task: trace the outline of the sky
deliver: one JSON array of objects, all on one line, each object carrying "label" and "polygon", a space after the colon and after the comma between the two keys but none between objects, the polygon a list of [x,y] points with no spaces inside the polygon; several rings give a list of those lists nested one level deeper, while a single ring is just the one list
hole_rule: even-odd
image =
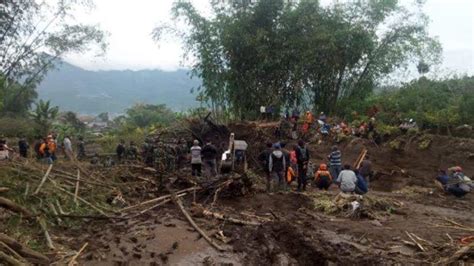
[{"label": "sky", "polygon": [[[152,40],[151,33],[154,28],[162,23],[171,23],[170,9],[174,0],[95,0],[96,8],[88,12],[78,11],[75,15],[76,20],[84,23],[97,24],[109,34],[108,39],[109,47],[107,53],[100,57],[96,57],[94,53],[68,55],[65,59],[69,62],[89,70],[129,69],[133,70],[148,69],[159,69],[169,71],[188,67],[182,60],[183,50],[179,40],[168,39],[158,44]],[[463,73],[474,74],[474,0],[427,0],[424,8],[425,12],[431,19],[429,30],[432,36],[437,36],[443,47],[443,62],[438,71],[445,74]],[[194,0],[195,7],[205,12],[208,8],[208,0]],[[323,4],[332,0],[323,0]],[[409,0],[400,0],[404,2]]]}]

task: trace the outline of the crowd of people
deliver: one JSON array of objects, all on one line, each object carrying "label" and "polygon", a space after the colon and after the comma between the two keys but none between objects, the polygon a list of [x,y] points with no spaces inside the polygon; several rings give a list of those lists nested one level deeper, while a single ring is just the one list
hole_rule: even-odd
[{"label": "crowd of people", "polygon": [[61,149],[66,159],[72,160],[75,158],[81,159],[86,157],[85,150],[85,145],[82,137],[78,137],[77,148],[77,153],[74,153],[71,139],[69,136],[65,136],[62,143],[58,143],[56,133],[51,133],[43,138],[38,136],[33,146],[33,154],[30,154],[30,145],[25,137],[20,137],[18,143],[18,149],[8,146],[7,140],[4,138],[0,138],[0,160],[8,160],[15,156],[15,154],[23,158],[27,158],[33,155],[37,160],[42,160],[50,164],[57,160],[58,149]]},{"label": "crowd of people", "polygon": [[304,139],[313,134],[317,134],[326,139],[329,136],[333,136],[336,141],[344,136],[353,136],[373,139],[377,143],[381,143],[381,137],[376,128],[375,118],[371,117],[368,122],[362,121],[356,124],[351,125],[343,120],[339,121],[339,122],[329,119],[325,113],[321,112],[318,117],[315,117],[311,111],[307,111],[301,116],[298,109],[294,109],[291,114],[288,110],[285,115],[281,120],[279,124],[275,129],[274,133],[275,137],[280,139],[282,138],[289,137],[295,140],[302,137]]},{"label": "crowd of people", "polygon": [[273,192],[281,190],[289,190],[291,187],[291,183],[297,180],[297,191],[305,191],[309,183],[322,190],[328,190],[333,184],[338,186],[343,192],[350,193],[364,194],[368,192],[368,180],[372,174],[371,163],[367,155],[358,169],[352,169],[350,165],[346,165],[342,166],[342,154],[336,145],[332,147],[332,151],[327,157],[327,162],[321,162],[317,170],[310,166],[310,151],[304,141],[300,140],[291,150],[288,150],[285,143],[267,143],[266,148],[260,154],[258,158],[266,175],[267,189],[268,192]]}]

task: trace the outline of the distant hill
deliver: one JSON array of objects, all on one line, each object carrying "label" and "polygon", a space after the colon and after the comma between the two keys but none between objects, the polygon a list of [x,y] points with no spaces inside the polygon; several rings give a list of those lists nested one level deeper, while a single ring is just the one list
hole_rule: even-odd
[{"label": "distant hill", "polygon": [[51,70],[38,88],[39,98],[49,100],[63,110],[73,111],[82,114],[98,114],[102,112],[117,113],[123,113],[129,107],[138,102],[156,104],[165,104],[176,111],[185,110],[198,105],[195,94],[191,94],[191,89],[200,86],[200,81],[196,79],[190,79],[185,70],[169,72],[158,70],[147,70],[133,71],[129,70],[119,71],[115,70],[109,71],[89,71],[65,62],[61,62],[56,70]]}]

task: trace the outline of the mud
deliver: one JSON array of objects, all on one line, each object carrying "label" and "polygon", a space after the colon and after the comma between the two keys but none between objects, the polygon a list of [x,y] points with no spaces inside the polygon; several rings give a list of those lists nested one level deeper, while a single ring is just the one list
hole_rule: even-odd
[{"label": "mud", "polygon": [[[95,222],[79,232],[70,232],[77,237],[75,248],[80,248],[82,242],[90,242],[90,248],[80,259],[80,264],[89,265],[335,265],[411,265],[437,263],[452,256],[461,248],[460,239],[472,234],[474,226],[474,197],[473,193],[462,199],[457,199],[437,189],[433,182],[438,169],[461,164],[468,176],[474,176],[474,165],[473,161],[474,141],[470,139],[455,139],[434,136],[431,145],[426,149],[419,149],[420,137],[406,137],[402,150],[392,150],[386,142],[380,146],[366,139],[355,139],[339,144],[343,154],[343,162],[352,164],[363,148],[367,148],[376,174],[370,184],[371,190],[368,195],[372,198],[384,198],[399,202],[400,206],[376,209],[376,218],[358,217],[349,217],[344,213],[327,214],[314,208],[315,201],[322,200],[322,196],[332,199],[339,193],[334,185],[329,192],[322,192],[310,186],[305,193],[297,193],[292,191],[270,194],[264,193],[264,179],[257,168],[252,168],[260,181],[245,193],[234,194],[219,198],[213,206],[209,200],[203,205],[210,210],[243,220],[259,219],[263,222],[258,226],[244,226],[207,217],[194,217],[196,222],[213,240],[226,247],[227,251],[218,253],[188,223],[171,202],[138,218],[117,222]],[[230,127],[238,139],[245,139],[250,143],[249,158],[255,158],[263,143],[274,140],[269,132],[255,127],[237,127]],[[333,143],[329,139],[319,143],[315,141],[309,143],[312,161],[316,165],[325,161]],[[125,195],[132,202],[139,202],[161,194],[156,188],[144,187]],[[456,259],[457,263],[474,263],[474,256],[472,252]],[[414,233],[419,239],[424,251],[412,243],[407,233]],[[191,208],[192,196],[183,197],[187,210]],[[180,178],[189,174],[189,168],[181,169]],[[220,232],[229,242],[225,243],[215,236]],[[464,228],[452,226],[447,219],[460,223]],[[186,183],[181,183],[180,188],[191,185]],[[296,143],[288,142],[289,148]]]}]

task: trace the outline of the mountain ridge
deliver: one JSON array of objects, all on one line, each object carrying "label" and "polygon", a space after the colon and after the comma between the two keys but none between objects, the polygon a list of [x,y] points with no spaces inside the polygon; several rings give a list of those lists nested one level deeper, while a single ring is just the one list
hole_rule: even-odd
[{"label": "mountain ridge", "polygon": [[94,115],[104,112],[120,114],[136,103],[159,104],[165,104],[175,111],[182,111],[199,105],[195,99],[197,93],[191,93],[192,89],[200,86],[201,82],[196,79],[191,79],[188,74],[188,70],[181,69],[174,71],[165,71],[157,69],[131,70],[101,70],[97,71],[87,70],[69,63],[61,61],[54,70],[51,70],[37,88],[40,99],[51,100],[52,104],[59,106],[61,110]]}]

